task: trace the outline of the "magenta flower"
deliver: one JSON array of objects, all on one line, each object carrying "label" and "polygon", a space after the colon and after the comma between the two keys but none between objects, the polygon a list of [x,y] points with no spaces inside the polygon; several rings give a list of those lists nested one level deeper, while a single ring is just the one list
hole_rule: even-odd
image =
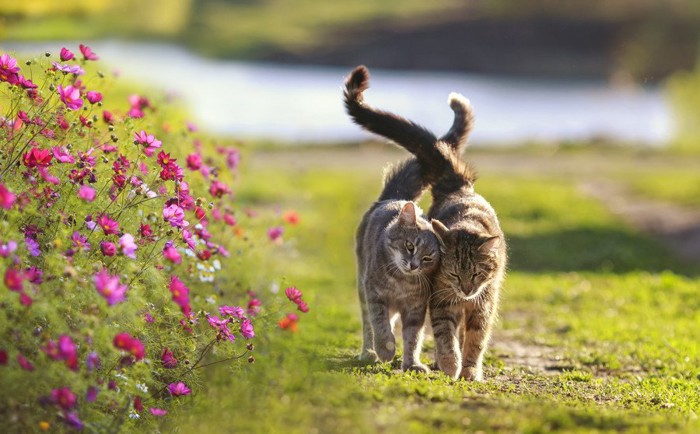
[{"label": "magenta flower", "polygon": [[77,403],[77,398],[75,394],[71,391],[69,387],[62,387],[64,388],[54,389],[51,392],[51,401],[56,405],[57,405],[64,410],[68,410],[74,408]]},{"label": "magenta flower", "polygon": [[67,49],[68,48],[63,47],[60,51],[60,57],[61,61],[65,61],[72,60],[74,57],[74,53]]},{"label": "magenta flower", "polygon": [[4,184],[0,183],[0,207],[7,209],[11,209],[15,201],[16,197]]},{"label": "magenta flower", "polygon": [[260,300],[256,298],[252,298],[249,302],[247,306],[247,314],[251,316],[255,316],[259,313],[261,308],[261,304],[262,304]]},{"label": "magenta flower", "polygon": [[90,47],[82,44],[81,45],[80,43],[79,48],[85,60],[98,60],[99,58],[91,49]]},{"label": "magenta flower", "polygon": [[118,334],[114,336],[113,344],[116,348],[127,351],[133,355],[137,360],[142,360],[145,356],[145,349],[143,345],[140,340],[132,336],[125,332]]},{"label": "magenta flower", "polygon": [[93,276],[93,280],[98,293],[104,297],[110,306],[125,300],[125,295],[127,291],[128,287],[120,284],[118,275],[111,276],[106,269],[104,269]]},{"label": "magenta flower", "polygon": [[209,191],[211,195],[217,198],[222,198],[225,194],[229,194],[232,192],[227,185],[223,183],[216,179],[212,181],[210,186]]},{"label": "magenta flower", "polygon": [[243,317],[245,313],[242,307],[234,306],[228,306],[224,305],[219,307],[219,312],[223,315],[228,315],[234,318],[239,319],[243,318]]},{"label": "magenta flower", "polygon": [[175,247],[173,241],[167,241],[163,249],[163,256],[170,261],[176,264],[181,264],[181,255]]},{"label": "magenta flower", "polygon": [[276,226],[278,227],[273,227],[268,229],[267,233],[268,237],[271,241],[275,241],[280,240],[283,234],[284,230],[285,229],[281,226]]},{"label": "magenta flower", "polygon": [[112,219],[106,214],[102,214],[97,218],[97,223],[103,230],[105,235],[116,234],[119,229],[119,222]]},{"label": "magenta flower", "polygon": [[72,86],[68,86],[63,89],[62,85],[58,85],[58,91],[60,98],[69,110],[76,110],[81,108],[83,104],[83,101],[80,97],[80,92],[78,88]]},{"label": "magenta flower", "polygon": [[177,276],[171,275],[171,280],[169,285],[169,289],[172,295],[173,300],[181,309],[185,315],[189,316],[191,310],[189,296],[189,289]]},{"label": "magenta flower", "polygon": [[186,159],[186,163],[188,168],[191,170],[198,170],[201,168],[202,164],[202,157],[200,154],[196,153],[191,153],[193,154],[188,155]]},{"label": "magenta flower", "polygon": [[176,367],[178,362],[176,358],[174,356],[173,352],[166,347],[165,347],[162,352],[161,359],[163,366],[168,369],[171,369]]},{"label": "magenta flower", "polygon": [[135,143],[144,146],[143,153],[150,157],[154,154],[156,149],[160,148],[162,146],[162,142],[156,139],[154,135],[148,134],[143,130],[134,134],[135,138]]},{"label": "magenta flower", "polygon": [[215,316],[207,314],[206,318],[208,322],[213,328],[217,330],[217,339],[227,339],[232,342],[235,341],[235,336],[233,335],[228,327],[228,325],[232,320],[229,318],[223,320]]},{"label": "magenta flower", "polygon": [[34,365],[28,360],[27,360],[21,353],[17,355],[17,360],[22,369],[23,369],[30,372],[34,370]]},{"label": "magenta flower", "polygon": [[66,73],[71,73],[77,76],[79,75],[83,75],[85,74],[85,70],[79,66],[77,65],[64,65],[57,62],[52,62],[53,67],[57,70]]},{"label": "magenta flower", "polygon": [[245,339],[250,339],[254,337],[255,335],[253,326],[250,320],[248,319],[244,319],[240,326],[240,331],[242,335]]},{"label": "magenta flower", "polygon": [[171,395],[174,396],[183,396],[188,395],[192,392],[191,391],[183,382],[179,382],[175,383],[172,383],[168,385],[168,389]]},{"label": "magenta flower", "polygon": [[97,387],[93,386],[89,386],[87,391],[86,394],[85,400],[88,402],[92,402],[96,401],[99,390]]},{"label": "magenta flower", "polygon": [[144,319],[146,322],[147,323],[154,323],[155,321],[154,317],[152,316],[150,312],[145,312],[144,315]]},{"label": "magenta flower", "polygon": [[76,412],[65,412],[64,415],[64,422],[70,427],[76,430],[82,430],[84,427],[84,423],[80,419]]},{"label": "magenta flower", "polygon": [[17,83],[18,79],[18,73],[20,72],[20,68],[17,65],[17,60],[11,57],[7,54],[3,54],[0,58],[0,81],[4,81],[13,84]]},{"label": "magenta flower", "polygon": [[301,291],[295,287],[294,286],[286,288],[285,293],[285,294],[290,301],[295,302],[295,304],[298,299],[301,299],[302,295],[303,295]]},{"label": "magenta flower", "polygon": [[113,257],[116,253],[116,247],[114,243],[107,241],[102,241],[100,244],[100,249],[103,255],[109,257]]},{"label": "magenta flower", "polygon": [[85,362],[88,372],[92,372],[93,370],[98,369],[101,367],[101,360],[99,356],[96,352],[92,352],[88,354],[88,355]]},{"label": "magenta flower", "polygon": [[103,97],[103,96],[100,92],[94,91],[88,91],[86,94],[86,98],[91,104],[95,104],[102,101]]},{"label": "magenta flower", "polygon": [[82,235],[78,231],[74,231],[71,237],[73,244],[74,248],[80,251],[84,250],[89,252],[91,246],[86,237]]},{"label": "magenta flower", "polygon": [[0,257],[7,257],[13,253],[17,248],[17,242],[13,241],[7,241],[9,242],[0,244]]},{"label": "magenta flower", "polygon": [[54,157],[58,161],[62,163],[67,163],[71,164],[75,162],[75,158],[70,154],[66,147],[54,146],[56,147],[52,147],[51,151]]},{"label": "magenta flower", "polygon": [[13,267],[8,267],[5,272],[4,279],[4,283],[10,290],[20,292],[23,288],[23,281],[26,277],[24,273],[18,269]]},{"label": "magenta flower", "polygon": [[78,360],[77,347],[70,337],[71,336],[65,335],[60,335],[58,341],[58,351],[61,358],[70,369],[74,371],[78,371]]},{"label": "magenta flower", "polygon": [[120,237],[118,244],[121,251],[123,255],[132,259],[136,259],[135,251],[137,250],[137,246],[135,243],[133,235],[126,233]]},{"label": "magenta flower", "polygon": [[149,410],[151,414],[157,417],[161,417],[166,415],[168,413],[167,410],[162,409],[158,408],[150,407]]},{"label": "magenta flower", "polygon": [[29,168],[38,167],[48,167],[53,157],[51,152],[47,149],[41,149],[34,147],[26,153],[21,157],[25,166]]},{"label": "magenta flower", "polygon": [[185,214],[182,208],[175,204],[171,204],[163,208],[163,219],[168,222],[171,226],[181,228],[189,226],[189,223],[184,220]]},{"label": "magenta flower", "polygon": [[96,193],[95,189],[91,187],[86,185],[82,185],[79,190],[78,193],[78,197],[81,199],[85,200],[87,202],[91,202],[95,199],[96,195]]}]

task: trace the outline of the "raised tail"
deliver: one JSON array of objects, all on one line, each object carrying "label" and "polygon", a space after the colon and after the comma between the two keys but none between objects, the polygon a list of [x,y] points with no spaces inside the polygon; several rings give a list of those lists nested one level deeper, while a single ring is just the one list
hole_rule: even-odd
[{"label": "raised tail", "polygon": [[474,121],[474,116],[472,107],[470,101],[461,94],[452,92],[448,98],[448,102],[454,113],[454,120],[450,130],[439,139],[452,148],[457,154],[461,153],[462,149],[466,146],[468,138],[472,130]]}]

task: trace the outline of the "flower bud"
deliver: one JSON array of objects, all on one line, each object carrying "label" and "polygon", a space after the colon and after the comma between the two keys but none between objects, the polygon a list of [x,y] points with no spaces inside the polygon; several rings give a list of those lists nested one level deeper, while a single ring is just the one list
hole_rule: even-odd
[{"label": "flower bud", "polygon": [[252,364],[253,363],[255,362],[255,358],[252,356],[251,355],[248,359],[248,363]]}]

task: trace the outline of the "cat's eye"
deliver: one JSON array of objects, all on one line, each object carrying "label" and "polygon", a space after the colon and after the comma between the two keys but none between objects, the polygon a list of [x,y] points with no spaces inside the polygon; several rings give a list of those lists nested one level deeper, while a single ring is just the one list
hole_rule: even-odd
[{"label": "cat's eye", "polygon": [[433,261],[433,258],[430,256],[424,256],[422,259],[423,262],[425,262],[429,263]]},{"label": "cat's eye", "polygon": [[406,241],[405,244],[406,249],[410,252],[413,252],[414,248],[414,244],[411,242],[410,241]]}]

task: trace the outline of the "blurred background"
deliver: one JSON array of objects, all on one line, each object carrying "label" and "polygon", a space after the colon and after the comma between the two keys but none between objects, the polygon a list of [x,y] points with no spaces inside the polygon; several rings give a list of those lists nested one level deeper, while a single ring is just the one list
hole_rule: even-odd
[{"label": "blurred background", "polygon": [[340,2],[309,0],[62,0],[34,0],[0,3],[0,46],[14,52],[58,49],[64,43],[87,42],[108,64],[130,79],[153,84],[184,97],[199,122],[214,132],[274,141],[322,143],[352,141],[366,137],[345,119],[340,102],[341,79],[357,64],[366,64],[374,74],[373,87],[367,98],[379,106],[402,113],[440,132],[449,126],[450,114],[445,100],[450,91],[459,91],[471,99],[479,116],[473,142],[490,145],[528,142],[611,141],[657,146],[669,144],[692,147],[698,128],[693,109],[700,104],[700,75],[693,73],[700,51],[700,2],[693,0],[445,0],[359,0]]}]

